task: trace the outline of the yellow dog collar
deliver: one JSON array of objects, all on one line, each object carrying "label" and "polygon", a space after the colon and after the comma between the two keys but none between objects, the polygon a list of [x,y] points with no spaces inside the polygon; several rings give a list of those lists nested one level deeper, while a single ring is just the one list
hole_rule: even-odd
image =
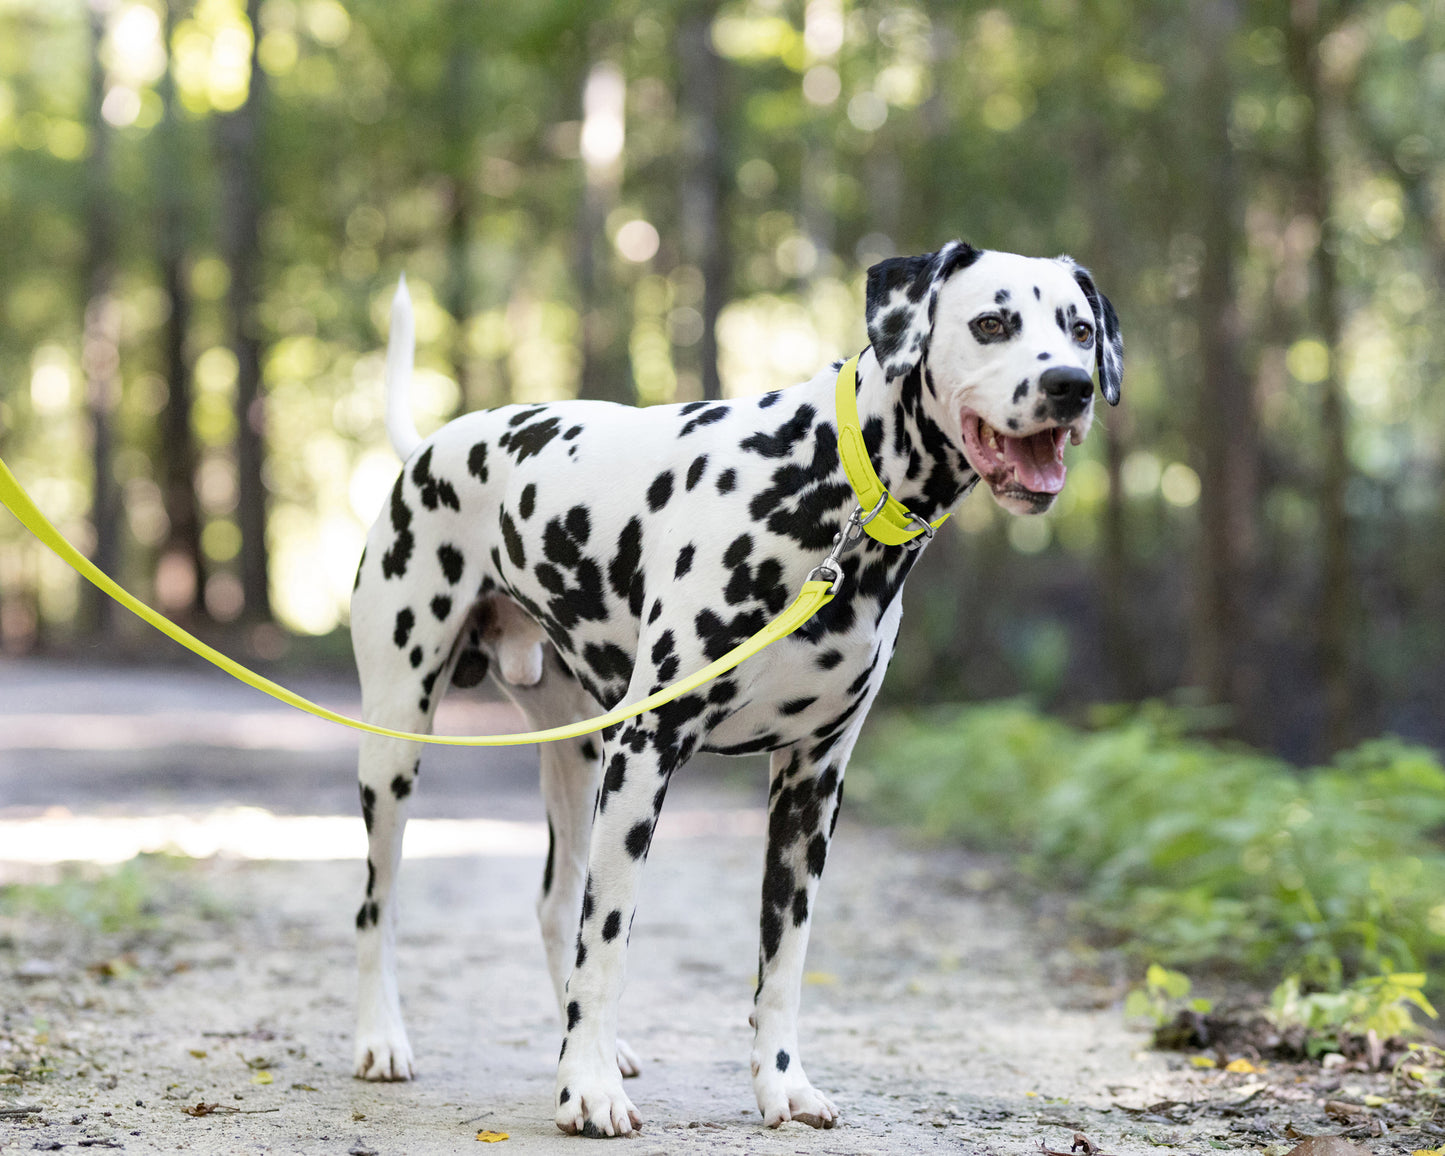
[{"label": "yellow dog collar", "polygon": [[848,481],[863,511],[878,511],[862,524],[864,531],[875,540],[888,545],[907,544],[924,535],[931,538],[934,531],[948,519],[948,513],[930,524],[889,494],[873,467],[864,441],[857,405],[857,368],[861,353],[848,360],[839,370],[835,392],[835,403],[838,426],[838,451]]}]

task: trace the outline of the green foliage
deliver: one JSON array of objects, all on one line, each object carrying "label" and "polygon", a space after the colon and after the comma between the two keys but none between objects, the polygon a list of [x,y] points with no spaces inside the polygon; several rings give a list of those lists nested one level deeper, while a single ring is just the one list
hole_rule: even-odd
[{"label": "green foliage", "polygon": [[1212,1001],[1200,998],[1188,999],[1193,983],[1184,973],[1168,969],[1156,963],[1151,963],[1146,970],[1144,986],[1131,990],[1125,1001],[1124,1011],[1126,1018],[1148,1020],[1156,1027],[1170,1021],[1181,1008],[1206,1015],[1212,1008]]},{"label": "green foliage", "polygon": [[1274,991],[1271,998],[1271,1018],[1281,1027],[1301,1026],[1307,1029],[1307,1047],[1312,1055],[1338,1049],[1341,1036],[1374,1031],[1379,1039],[1417,1034],[1421,1031],[1410,1010],[1417,1007],[1433,1020],[1437,1013],[1423,992],[1427,977],[1422,973],[1387,973],[1361,978],[1341,990],[1303,993],[1298,975],[1288,976]]},{"label": "green foliage", "polygon": [[1445,770],[1431,753],[1391,740],[1374,740],[1306,772],[1239,746],[1209,743],[1189,734],[1195,718],[1154,704],[1091,731],[1071,727],[1015,702],[887,716],[874,728],[849,777],[874,815],[917,824],[928,834],[991,849],[1021,852],[1025,871],[1081,889],[1080,913],[1092,924],[1119,937],[1136,955],[1172,966],[1230,964],[1257,973],[1294,971],[1309,985],[1336,989],[1346,976],[1393,970],[1397,964],[1420,970],[1445,955],[1445,857],[1434,837],[1445,817]]},{"label": "green foliage", "polygon": [[0,887],[0,913],[69,922],[90,930],[109,934],[158,930],[167,911],[183,901],[187,909],[208,919],[220,914],[216,903],[189,885],[186,875],[186,861],[168,855],[142,854],[112,870],[99,873],[81,868],[67,870],[57,882],[44,884],[14,884]]}]

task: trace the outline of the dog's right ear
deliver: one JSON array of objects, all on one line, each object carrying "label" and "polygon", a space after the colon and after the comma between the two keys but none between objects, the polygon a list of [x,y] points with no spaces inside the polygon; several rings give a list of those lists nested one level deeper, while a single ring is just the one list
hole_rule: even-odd
[{"label": "dog's right ear", "polygon": [[870,342],[880,365],[888,378],[907,375],[926,357],[933,324],[938,290],[950,274],[971,265],[982,253],[967,242],[953,241],[935,253],[912,257],[889,258],[868,269],[866,292],[866,322]]}]

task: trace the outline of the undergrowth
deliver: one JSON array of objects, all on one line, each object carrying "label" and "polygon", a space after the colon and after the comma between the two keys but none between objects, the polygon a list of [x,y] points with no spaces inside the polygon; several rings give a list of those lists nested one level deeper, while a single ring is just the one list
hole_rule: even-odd
[{"label": "undergrowth", "polygon": [[1138,959],[1187,968],[1227,966],[1263,980],[1293,974],[1308,988],[1338,989],[1359,975],[1426,970],[1445,959],[1445,852],[1438,837],[1445,819],[1445,769],[1431,752],[1392,740],[1368,741],[1324,766],[1301,770],[1251,749],[1205,741],[1191,734],[1189,715],[1156,705],[1114,715],[1088,731],[1044,716],[1020,702],[899,713],[879,719],[850,770],[850,790],[876,816],[917,826],[931,836],[1017,854],[1025,873],[1078,890],[1080,915]]}]

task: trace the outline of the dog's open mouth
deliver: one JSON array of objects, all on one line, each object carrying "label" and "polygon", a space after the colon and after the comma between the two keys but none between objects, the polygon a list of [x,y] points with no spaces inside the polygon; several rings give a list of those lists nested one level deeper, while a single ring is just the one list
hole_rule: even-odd
[{"label": "dog's open mouth", "polygon": [[973,466],[996,493],[1024,493],[1030,495],[1057,495],[1065,485],[1066,468],[1063,459],[1064,447],[1070,431],[1067,427],[1053,427],[1028,436],[1012,436],[1001,433],[986,422],[974,411],[965,409],[962,414],[962,429],[968,458]]}]

